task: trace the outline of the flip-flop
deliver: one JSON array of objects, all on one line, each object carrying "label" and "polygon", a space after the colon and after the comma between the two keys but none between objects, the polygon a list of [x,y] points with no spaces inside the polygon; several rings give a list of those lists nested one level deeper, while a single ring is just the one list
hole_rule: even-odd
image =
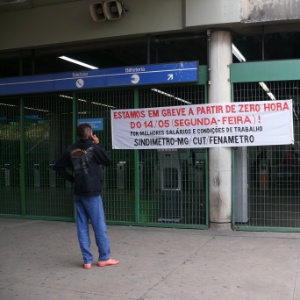
[{"label": "flip-flop", "polygon": [[99,267],[103,267],[108,266],[115,265],[119,263],[119,261],[111,258],[105,261],[99,261],[98,264]]}]

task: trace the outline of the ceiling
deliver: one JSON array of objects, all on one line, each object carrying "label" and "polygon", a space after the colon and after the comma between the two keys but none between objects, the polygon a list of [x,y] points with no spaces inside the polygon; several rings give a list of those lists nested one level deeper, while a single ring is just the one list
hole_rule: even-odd
[{"label": "ceiling", "polygon": [[[107,68],[123,66],[145,65],[147,64],[197,60],[200,65],[207,65],[207,40],[206,29],[201,30],[203,31],[183,32],[179,34],[174,34],[104,41],[100,42],[79,44],[58,45],[32,49],[26,49],[10,51],[0,51],[0,78],[41,74],[78,71],[84,68],[64,61],[58,58],[63,55],[86,62],[101,68]],[[246,24],[247,32],[239,29],[233,32],[233,42],[246,58],[249,61],[291,59],[295,59],[300,58],[300,32],[297,32],[297,26],[292,24],[287,27],[276,27],[277,32],[273,33],[269,30],[264,30],[268,33],[262,34],[262,25],[252,25]],[[28,9],[38,6],[70,2],[79,0],[29,0],[16,4],[2,5],[0,0],[0,12],[9,10]],[[13,0],[1,0],[5,2]],[[270,24],[269,28],[273,28]]]},{"label": "ceiling", "polygon": [[[196,60],[202,65],[207,64],[207,38],[205,33],[200,34],[188,33],[184,34],[154,37],[148,38],[131,39],[112,42],[83,44],[31,49],[9,52],[0,52],[0,78],[27,75],[77,71],[82,69],[82,67],[64,61],[58,58],[58,56],[65,55],[102,68],[108,68],[122,66],[145,65],[149,63],[159,63]],[[248,61],[287,59],[295,59],[300,57],[300,33],[295,32],[291,33],[277,33],[265,35],[264,40],[264,48],[261,35],[242,37],[238,35],[234,35],[233,41]]]},{"label": "ceiling", "polygon": [[0,13],[3,12],[13,11],[18,10],[34,8],[42,6],[52,5],[65,3],[78,1],[80,0],[0,0]]},{"label": "ceiling", "polygon": [[0,77],[12,77],[22,75],[27,75],[77,71],[84,68],[62,60],[57,57],[64,55],[87,63],[102,68],[108,68],[122,66],[144,65],[148,64],[170,62],[198,60],[201,65],[206,64],[207,50],[206,34],[198,35],[190,33],[185,34],[154,37],[149,38],[145,37],[133,39],[125,39],[121,40],[60,46],[24,50],[9,52],[0,52]]}]

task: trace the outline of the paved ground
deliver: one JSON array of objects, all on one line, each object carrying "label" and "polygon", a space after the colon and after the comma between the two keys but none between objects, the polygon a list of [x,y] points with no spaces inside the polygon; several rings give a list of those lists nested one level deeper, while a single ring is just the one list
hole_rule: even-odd
[{"label": "paved ground", "polygon": [[[300,278],[299,274],[300,242],[300,233],[267,233],[202,230],[170,229],[113,226],[108,227],[112,250],[112,257],[119,259],[120,265],[103,268],[97,267],[96,260],[91,270],[86,270],[81,267],[81,260],[74,223],[27,220],[0,219],[0,252],[1,256],[0,275],[0,299],[43,300],[51,299],[60,300],[78,299],[107,300],[157,300],[161,299],[174,300],[256,299],[285,300],[300,299]],[[96,250],[93,242],[94,254]]]}]

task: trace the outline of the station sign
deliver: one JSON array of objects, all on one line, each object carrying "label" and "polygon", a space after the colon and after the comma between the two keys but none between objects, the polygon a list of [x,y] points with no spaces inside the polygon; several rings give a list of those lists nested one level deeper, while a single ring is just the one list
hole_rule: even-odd
[{"label": "station sign", "polygon": [[103,118],[89,118],[85,119],[78,119],[77,121],[77,125],[79,125],[83,123],[87,123],[91,126],[93,131],[102,131],[103,129]]},{"label": "station sign", "polygon": [[70,91],[77,91],[100,88],[128,86],[138,86],[158,84],[190,83],[198,81],[198,61],[192,61],[190,62],[181,62],[165,64],[157,64],[140,66],[122,67],[106,69],[89,70],[67,73],[61,73],[41,75],[6,78],[0,79],[0,95],[14,95],[51,92]]}]

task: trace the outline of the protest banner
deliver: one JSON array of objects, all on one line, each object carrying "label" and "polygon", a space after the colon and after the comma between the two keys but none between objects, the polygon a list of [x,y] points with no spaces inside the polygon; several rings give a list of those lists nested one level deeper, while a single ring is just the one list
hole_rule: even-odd
[{"label": "protest banner", "polygon": [[275,101],[243,102],[220,104],[222,103],[149,108],[133,109],[111,110],[112,140],[113,149],[155,149],[188,148],[233,147],[294,144],[293,119],[293,111],[292,100],[277,100]]}]

